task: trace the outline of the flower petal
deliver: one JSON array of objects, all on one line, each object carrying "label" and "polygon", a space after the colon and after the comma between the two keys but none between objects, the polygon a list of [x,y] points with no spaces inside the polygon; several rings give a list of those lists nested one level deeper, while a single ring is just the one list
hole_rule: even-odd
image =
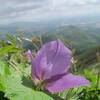
[{"label": "flower petal", "polygon": [[[28,50],[27,55],[30,60],[31,60],[32,66],[32,76],[33,80],[37,80],[36,81],[40,80],[44,80],[45,73],[47,76],[46,75],[46,79],[47,77],[48,79],[51,74],[51,71],[50,71],[52,67],[52,65],[48,64],[47,63],[47,58],[44,51],[42,53],[42,49],[41,52],[38,52],[35,58],[33,58],[32,53],[30,50]],[[48,74],[49,75],[47,75],[47,74]]]},{"label": "flower petal", "polygon": [[[49,92],[58,93],[56,92],[61,92],[65,90],[70,88],[82,86],[86,86],[89,85],[89,81],[85,79],[85,78],[81,76],[77,76],[72,74],[67,74],[65,75],[61,78],[57,80],[52,82],[49,81],[49,83],[47,83],[46,88]],[[52,81],[52,79],[50,80]]]},{"label": "flower petal", "polygon": [[28,50],[27,55],[32,64],[32,78],[35,80],[39,80],[39,76],[40,70],[37,65],[37,61],[33,58],[32,53],[30,50]]},{"label": "flower petal", "polygon": [[32,76],[34,76],[34,75],[38,77],[41,80],[49,79],[51,77],[59,74],[63,74],[63,73],[67,72],[70,66],[71,60],[71,51],[66,47],[64,45],[60,40],[56,40],[58,41],[54,41],[47,43],[39,50],[34,59],[33,58],[31,53],[29,50],[29,54],[32,61]]},{"label": "flower petal", "polygon": [[[45,72],[44,76],[44,80],[45,79],[49,78],[55,75],[65,73],[69,69],[71,61],[71,51],[66,47],[64,45],[60,40],[56,40],[58,41],[53,41],[45,44],[40,50],[37,54],[36,60],[37,59],[38,59],[38,63],[40,64],[39,66],[41,67],[42,73],[43,71]],[[42,59],[45,58],[45,61],[41,61],[44,60]],[[40,57],[41,54],[41,59],[39,59]],[[43,64],[44,62],[45,64],[45,65]],[[39,63],[41,62],[43,63]]]}]

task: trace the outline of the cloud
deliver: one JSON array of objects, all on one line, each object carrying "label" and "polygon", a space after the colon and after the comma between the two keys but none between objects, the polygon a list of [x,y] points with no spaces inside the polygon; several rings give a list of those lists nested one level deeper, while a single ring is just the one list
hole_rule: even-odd
[{"label": "cloud", "polygon": [[3,23],[7,22],[18,21],[22,20],[23,21],[34,20],[32,21],[37,20],[39,20],[47,18],[52,18],[60,16],[66,16],[70,15],[71,16],[80,15],[84,14],[91,13],[99,12],[100,8],[100,0],[0,0],[0,21],[5,22]]},{"label": "cloud", "polygon": [[[13,13],[13,12],[25,11],[26,10],[26,11],[31,9],[36,9],[41,7],[44,6],[44,3],[41,3],[41,2],[36,2],[34,3],[34,2],[30,1],[29,2],[25,2],[24,0],[21,0],[21,1],[24,1],[24,2],[18,2],[17,0],[14,1],[14,2],[12,0],[9,0],[3,6],[2,3],[0,3],[0,8],[1,8],[0,13],[4,14],[3,13]],[[4,0],[3,2],[6,1]],[[1,2],[1,1],[0,1]],[[16,2],[15,1],[16,1]]]}]

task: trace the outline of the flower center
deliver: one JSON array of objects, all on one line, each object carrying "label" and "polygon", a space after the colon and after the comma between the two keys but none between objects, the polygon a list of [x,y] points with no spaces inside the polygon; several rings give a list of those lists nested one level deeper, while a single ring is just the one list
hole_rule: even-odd
[{"label": "flower center", "polygon": [[37,91],[38,90],[43,90],[45,86],[45,84],[44,80],[36,80],[34,81],[35,83]]}]

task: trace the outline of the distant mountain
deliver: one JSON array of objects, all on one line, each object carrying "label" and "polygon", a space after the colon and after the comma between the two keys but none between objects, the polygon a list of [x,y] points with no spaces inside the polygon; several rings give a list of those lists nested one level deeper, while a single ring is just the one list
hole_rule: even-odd
[{"label": "distant mountain", "polygon": [[81,27],[82,25],[82,29],[84,26],[85,28],[89,26],[92,27],[93,25],[93,28],[95,24],[96,27],[100,27],[100,15],[96,16],[98,15],[85,15],[83,16],[69,16],[63,17],[53,18],[50,20],[44,19],[46,20],[40,21],[38,21],[34,22],[36,21],[31,22],[33,21],[27,22],[28,21],[24,22],[16,22],[5,25],[1,25],[0,23],[0,32],[4,33],[3,34],[7,33],[11,33],[12,34],[22,32],[28,35],[33,35],[31,34],[37,35],[47,33],[50,31],[51,31],[59,27],[68,26],[70,25],[79,26]]},{"label": "distant mountain", "polygon": [[51,26],[45,23],[42,23],[38,22],[40,23],[36,22],[16,22],[18,23],[13,23],[8,25],[0,26],[0,32],[4,34],[8,33],[12,34],[17,33],[15,34],[23,32],[24,33],[27,35],[30,35],[30,37],[33,33],[35,35],[42,34],[48,32],[51,28]]},{"label": "distant mountain", "polygon": [[70,25],[72,26],[63,26],[58,28],[51,31],[47,34],[44,34],[43,37],[44,42],[46,41],[50,41],[58,38],[62,39],[65,43],[67,45],[71,48],[76,48],[79,52],[80,50],[80,52],[93,47],[100,45],[100,28],[90,27],[91,26],[87,27],[88,26],[84,27],[80,26],[76,25],[78,26],[74,26]]},{"label": "distant mountain", "polygon": [[[1,35],[3,35],[7,33],[14,34],[14,32],[17,36],[18,33],[24,33],[26,37],[30,37],[29,38],[35,35],[43,35],[44,41],[49,41],[53,39],[60,38],[68,45],[72,48],[75,48],[79,50],[77,51],[84,51],[82,50],[86,49],[100,45],[100,21],[89,22],[88,20],[88,23],[85,19],[84,23],[81,21],[74,24],[76,25],[72,24],[73,25],[66,24],[68,21],[67,22],[64,18],[62,22],[60,19],[60,21],[56,20],[53,22],[52,21],[46,22],[21,22],[13,23],[8,25],[0,26],[0,32],[4,34]],[[78,18],[75,20],[79,20]],[[65,20],[65,23],[64,21]]]},{"label": "distant mountain", "polygon": [[44,21],[44,20],[40,22],[17,22],[6,25],[1,25],[0,28],[0,32],[4,34],[1,35],[3,35],[7,33],[14,34],[15,32],[16,36],[18,33],[25,33],[25,36],[30,38],[31,37],[35,35],[43,35],[44,41],[48,41],[56,38],[60,38],[68,45],[72,48],[76,48],[79,51],[84,51],[82,50],[86,49],[100,45],[100,16],[93,15],[90,15],[86,16],[66,17],[65,19],[65,17],[49,20]]}]

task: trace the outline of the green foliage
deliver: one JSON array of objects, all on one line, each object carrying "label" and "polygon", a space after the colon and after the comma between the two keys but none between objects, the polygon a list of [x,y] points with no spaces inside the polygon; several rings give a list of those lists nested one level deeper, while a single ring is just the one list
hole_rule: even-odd
[{"label": "green foliage", "polygon": [[4,98],[4,93],[2,92],[0,92],[0,100],[8,100],[5,96]]},{"label": "green foliage", "polygon": [[12,44],[16,44],[16,37],[12,35],[8,34],[6,34],[6,37],[8,41]]},{"label": "green foliage", "polygon": [[[100,100],[100,88],[99,83],[100,85],[100,79],[98,81],[98,75],[95,69],[87,69],[89,70],[84,70],[84,74],[87,78],[88,79],[90,80],[91,84],[92,85],[87,88],[83,89],[80,93],[81,97],[80,95],[80,99],[85,100],[92,100],[90,99],[96,100]],[[99,78],[100,78],[100,74],[99,73]],[[91,67],[92,67],[92,66],[91,65]],[[100,66],[99,65],[99,67],[100,67]]]},{"label": "green foliage", "polygon": [[[37,91],[31,78],[31,67],[25,54],[25,49],[24,49],[18,44],[17,46],[16,38],[8,34],[6,36],[7,39],[2,42],[2,40],[0,46],[1,46],[0,51],[0,100],[92,100],[90,99],[96,100],[100,100],[100,79],[99,71],[100,69],[100,65],[99,63],[94,65],[93,64],[85,67],[85,69],[83,69],[79,70],[79,67],[76,67],[77,65],[78,64],[74,65],[75,69],[73,73],[78,73],[83,74],[86,78],[90,80],[91,84],[89,87],[82,87],[70,89],[65,91],[61,93],[55,94],[48,93],[47,91],[43,90]],[[54,37],[50,36],[50,38],[47,38],[48,41],[52,39],[53,41]],[[85,57],[85,58],[89,59],[86,55],[91,55],[91,53],[86,53]],[[83,56],[80,57],[81,58],[84,60],[84,53]],[[35,50],[33,50],[34,52],[35,54]],[[67,45],[70,46],[70,44]],[[77,55],[75,55],[76,58]],[[87,61],[90,62],[90,60]],[[93,54],[92,50],[91,51]],[[9,60],[8,58],[9,55]],[[9,44],[8,42],[9,40]],[[43,42],[45,42],[44,40]],[[20,50],[19,48],[20,46]],[[78,56],[79,58],[79,54]],[[95,56],[95,53],[94,54]],[[82,64],[83,66],[83,63]]]},{"label": "green foliage", "polygon": [[12,53],[18,51],[19,49],[14,46],[16,45],[10,45],[0,48],[0,57],[8,54],[8,53]]},{"label": "green foliage", "polygon": [[[0,69],[1,67],[0,72],[0,91],[3,91],[5,93],[5,97],[9,98],[11,100],[46,100],[44,99],[49,100],[53,100],[52,98],[42,92],[37,92],[39,91],[34,90],[34,88],[35,87],[31,86],[33,84],[30,84],[30,87],[24,85],[26,84],[22,77],[23,77],[23,73],[21,71],[20,75],[19,72],[14,70],[12,66],[10,66],[4,61],[0,61]],[[33,88],[29,88],[32,87],[33,87]],[[20,67],[22,67],[21,65]]]}]

